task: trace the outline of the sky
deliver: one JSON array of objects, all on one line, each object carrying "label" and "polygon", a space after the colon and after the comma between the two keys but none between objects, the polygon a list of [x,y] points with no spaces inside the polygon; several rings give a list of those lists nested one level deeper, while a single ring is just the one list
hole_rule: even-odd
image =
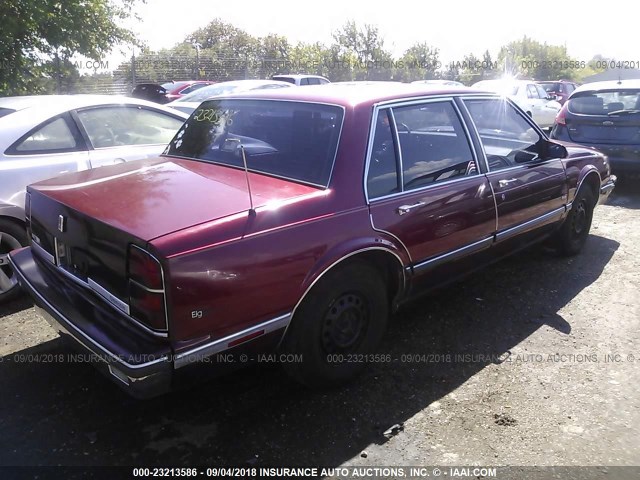
[{"label": "sky", "polygon": [[640,14],[640,2],[612,0],[595,5],[590,2],[513,2],[496,0],[470,1],[459,0],[419,1],[330,0],[304,1],[279,0],[275,2],[238,0],[149,0],[136,8],[143,21],[130,24],[139,37],[153,50],[171,47],[184,39],[186,35],[217,18],[243,29],[253,36],[262,36],[272,33],[284,35],[294,44],[299,41],[331,43],[331,33],[352,19],[360,25],[367,23],[377,26],[385,39],[385,47],[398,57],[415,42],[424,42],[439,49],[441,61],[461,60],[468,52],[480,57],[487,48],[495,60],[501,46],[525,35],[543,43],[566,46],[570,55],[581,60],[589,60],[595,53],[619,60],[640,62],[640,44],[636,24]]}]

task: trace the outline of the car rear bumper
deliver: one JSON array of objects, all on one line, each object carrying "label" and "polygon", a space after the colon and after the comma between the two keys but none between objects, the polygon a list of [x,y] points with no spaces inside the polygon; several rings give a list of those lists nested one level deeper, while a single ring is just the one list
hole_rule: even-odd
[{"label": "car rear bumper", "polygon": [[70,341],[78,349],[87,355],[90,362],[119,386],[136,398],[148,398],[165,393],[171,389],[173,370],[171,350],[167,344],[155,339],[150,339],[126,324],[128,320],[111,308],[79,287],[63,281],[55,275],[51,268],[34,258],[31,248],[27,247],[11,253],[9,258],[21,286],[34,299],[37,310],[48,323],[64,338]]}]

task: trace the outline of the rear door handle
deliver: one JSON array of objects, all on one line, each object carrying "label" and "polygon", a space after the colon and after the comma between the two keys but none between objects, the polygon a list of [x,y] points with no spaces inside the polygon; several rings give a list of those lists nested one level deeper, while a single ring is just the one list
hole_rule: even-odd
[{"label": "rear door handle", "polygon": [[413,209],[421,207],[425,205],[427,203],[420,201],[412,205],[403,205],[397,208],[397,213],[402,216],[408,213]]},{"label": "rear door handle", "polygon": [[499,180],[498,185],[501,187],[505,187],[509,185],[509,184],[517,181],[517,178],[513,178],[511,179],[507,179]]}]

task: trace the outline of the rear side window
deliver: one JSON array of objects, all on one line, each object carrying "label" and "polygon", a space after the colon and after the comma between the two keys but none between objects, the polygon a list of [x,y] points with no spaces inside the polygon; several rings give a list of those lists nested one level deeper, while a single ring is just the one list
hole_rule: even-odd
[{"label": "rear side window", "polygon": [[28,136],[20,141],[11,148],[11,153],[49,153],[62,152],[75,150],[77,146],[76,140],[73,134],[64,118],[60,117],[43,125]]},{"label": "rear side window", "polygon": [[410,190],[437,182],[458,178],[477,173],[472,152],[461,122],[451,102],[434,102],[397,108],[393,109],[399,139],[403,170],[403,190]]},{"label": "rear side window", "polygon": [[390,110],[380,110],[377,115],[367,176],[367,192],[370,199],[384,196],[400,191],[398,183],[398,166],[396,158],[396,152],[391,124]]},{"label": "rear side window", "polygon": [[319,186],[328,186],[337,150],[343,117],[343,109],[339,106],[299,102],[261,100],[218,99],[205,102],[198,107],[169,144],[168,155],[196,159],[243,169],[243,151],[249,170]]},{"label": "rear side window", "polygon": [[578,114],[589,115],[605,115],[627,111],[640,110],[640,90],[616,90],[612,91],[590,92],[582,92],[569,100],[568,108],[570,112]]},{"label": "rear side window", "polygon": [[138,107],[97,107],[76,112],[88,135],[94,148],[104,148],[130,145],[165,144],[169,142],[183,122],[182,120],[162,112]]}]

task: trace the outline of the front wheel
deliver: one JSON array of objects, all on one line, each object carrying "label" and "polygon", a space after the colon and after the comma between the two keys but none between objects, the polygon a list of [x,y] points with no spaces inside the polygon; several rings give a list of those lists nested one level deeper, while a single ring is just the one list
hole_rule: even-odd
[{"label": "front wheel", "polygon": [[9,263],[9,252],[20,247],[27,245],[27,238],[25,229],[16,223],[4,219],[0,219],[0,303],[4,303],[16,297],[19,292],[16,275]]},{"label": "front wheel", "polygon": [[556,238],[556,244],[560,253],[566,256],[570,256],[578,254],[582,249],[589,234],[592,221],[595,202],[592,191],[588,188],[582,188],[578,193],[575,198],[570,211],[562,226],[558,232]]},{"label": "front wheel", "polygon": [[283,342],[283,350],[287,353],[299,354],[301,358],[299,362],[290,362],[283,364],[286,372],[301,384],[314,388],[338,386],[354,378],[366,367],[368,355],[375,351],[385,333],[388,316],[387,289],[377,270],[368,264],[357,261],[341,267],[334,268],[318,281],[298,308]]}]

